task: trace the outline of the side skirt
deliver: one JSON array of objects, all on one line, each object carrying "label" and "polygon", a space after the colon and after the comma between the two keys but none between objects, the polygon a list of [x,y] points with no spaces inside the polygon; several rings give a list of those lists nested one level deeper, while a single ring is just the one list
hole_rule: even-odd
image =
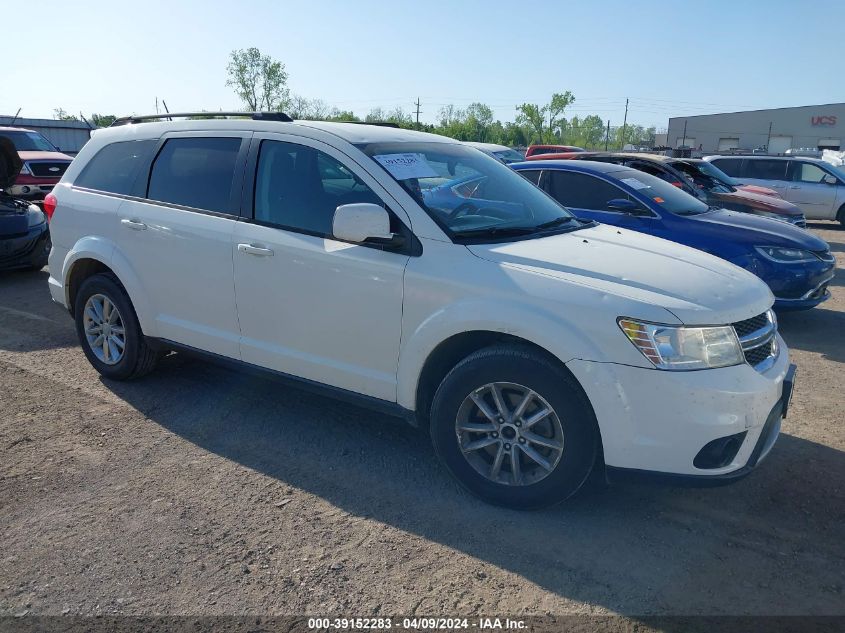
[{"label": "side skirt", "polygon": [[146,337],[147,343],[154,349],[161,351],[171,350],[191,355],[234,370],[272,378],[292,387],[345,402],[390,416],[400,418],[412,426],[419,427],[416,413],[396,403],[387,401],[289,374],[255,365],[241,360],[233,359],[164,339]]}]

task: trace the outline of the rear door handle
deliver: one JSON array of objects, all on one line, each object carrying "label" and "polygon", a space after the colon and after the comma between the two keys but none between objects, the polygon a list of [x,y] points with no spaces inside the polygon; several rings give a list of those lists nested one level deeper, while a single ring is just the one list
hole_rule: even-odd
[{"label": "rear door handle", "polygon": [[801,187],[799,186],[790,186],[789,188],[794,190],[799,189],[801,189]]},{"label": "rear door handle", "polygon": [[274,254],[273,250],[266,248],[256,246],[251,244],[239,243],[237,246],[238,251],[248,254],[256,256],[273,256]]},{"label": "rear door handle", "polygon": [[134,230],[143,230],[147,229],[147,225],[137,220],[124,218],[120,220],[122,225]]}]

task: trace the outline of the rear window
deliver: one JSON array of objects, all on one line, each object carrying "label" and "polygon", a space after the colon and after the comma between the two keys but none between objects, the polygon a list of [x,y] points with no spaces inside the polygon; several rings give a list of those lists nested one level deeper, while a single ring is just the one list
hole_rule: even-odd
[{"label": "rear window", "polygon": [[153,140],[116,142],[102,148],[89,162],[74,183],[75,186],[111,193],[127,195],[132,193],[132,189],[140,167],[153,148],[157,141]]},{"label": "rear window", "polygon": [[181,138],[168,140],[156,158],[151,171],[147,198],[154,200],[217,212],[227,213],[232,212],[231,194],[237,159],[241,144],[241,138],[230,137],[226,138]]}]

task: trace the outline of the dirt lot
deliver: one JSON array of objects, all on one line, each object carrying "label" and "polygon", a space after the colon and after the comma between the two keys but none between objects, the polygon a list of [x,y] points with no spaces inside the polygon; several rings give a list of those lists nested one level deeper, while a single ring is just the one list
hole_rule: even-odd
[{"label": "dirt lot", "polygon": [[793,406],[775,450],[754,474],[731,487],[693,490],[629,484],[579,496],[565,505],[538,513],[518,513],[484,505],[463,492],[436,463],[426,438],[400,422],[178,355],[170,356],[157,372],[142,381],[121,384],[102,381],[79,351],[70,317],[49,299],[45,272],[0,274],[0,614],[286,614],[403,615],[616,613],[629,614],[845,614],[845,376],[845,231],[829,223],[813,227],[835,250],[840,266],[828,304],[808,312],[781,316],[781,329],[799,369]]}]

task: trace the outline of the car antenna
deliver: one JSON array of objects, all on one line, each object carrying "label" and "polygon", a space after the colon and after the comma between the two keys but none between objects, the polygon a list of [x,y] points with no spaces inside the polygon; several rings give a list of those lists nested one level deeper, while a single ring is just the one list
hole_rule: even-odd
[{"label": "car antenna", "polygon": [[[169,110],[164,99],[162,99],[162,103],[165,110],[167,114],[169,114]],[[172,123],[172,119],[171,117],[167,117],[169,122],[170,120]]]},{"label": "car antenna", "polygon": [[12,120],[9,124],[10,127],[14,125],[14,123],[18,117],[19,114],[21,110],[21,108],[19,107],[15,115],[12,119]]}]

